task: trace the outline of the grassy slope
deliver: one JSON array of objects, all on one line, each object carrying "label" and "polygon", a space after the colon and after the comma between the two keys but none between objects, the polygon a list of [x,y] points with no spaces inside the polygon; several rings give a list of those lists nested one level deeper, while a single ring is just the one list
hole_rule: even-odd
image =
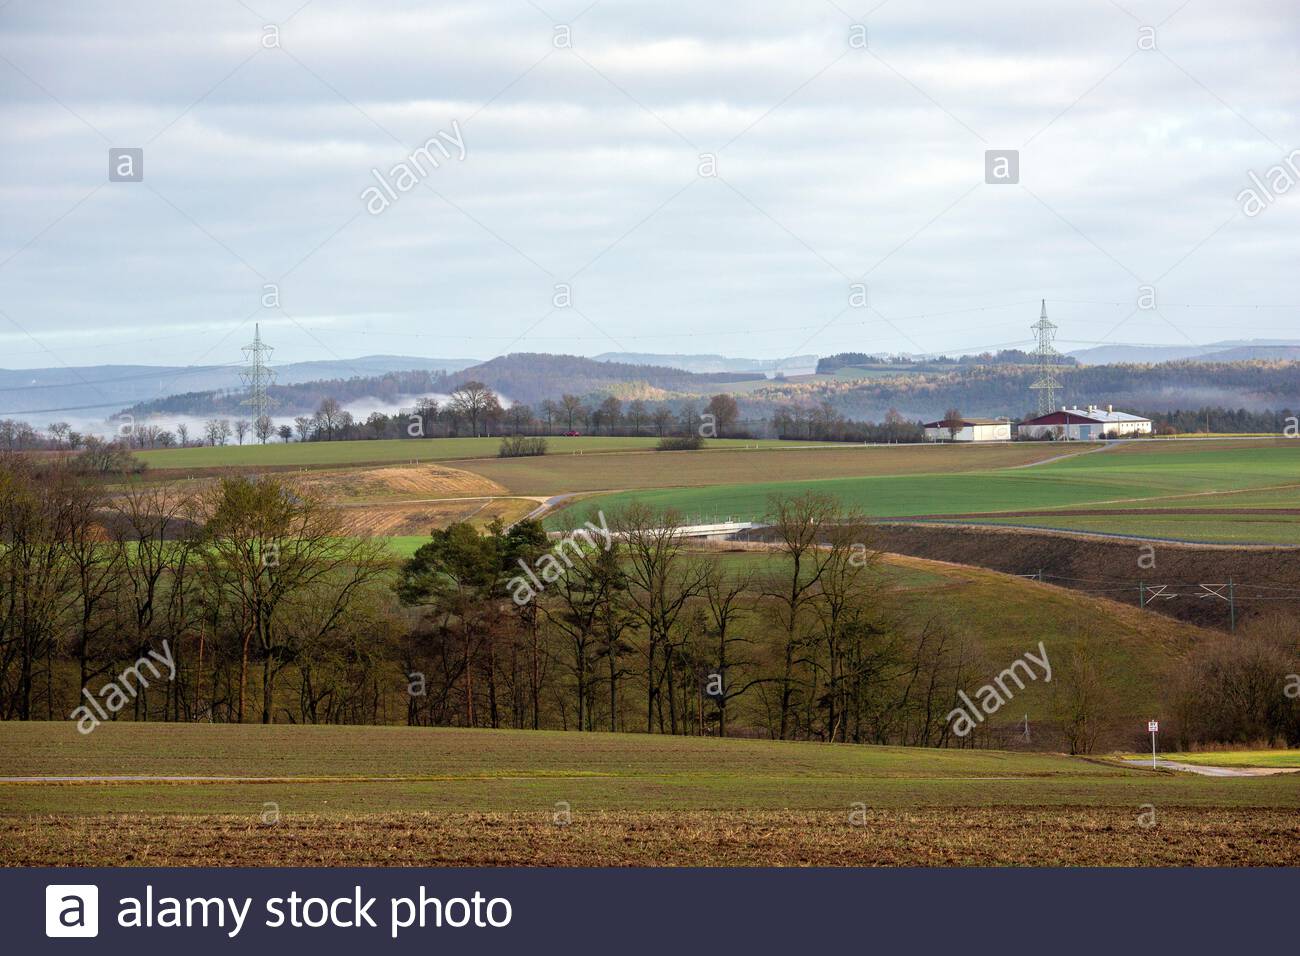
[{"label": "grassy slope", "polygon": [[[980,568],[900,555],[883,555],[880,572],[888,587],[887,598],[902,619],[914,622],[932,619],[973,641],[988,673],[977,671],[971,677],[974,687],[1042,641],[1058,676],[1068,657],[1076,650],[1087,650],[1114,693],[1114,716],[1135,719],[1154,712],[1160,705],[1160,691],[1168,669],[1193,642],[1224,639],[1221,634],[1105,599]],[[1015,705],[998,717],[1015,723],[1027,713],[1032,722],[1050,717],[1050,689],[1038,683],[1016,691]],[[788,563],[772,552],[741,552],[722,555],[725,564],[753,573],[760,582],[765,574],[779,573]]]}]

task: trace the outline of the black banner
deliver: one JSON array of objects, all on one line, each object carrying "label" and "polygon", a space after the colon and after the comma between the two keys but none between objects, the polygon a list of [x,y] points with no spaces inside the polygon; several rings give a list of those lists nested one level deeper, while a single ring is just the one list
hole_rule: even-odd
[{"label": "black banner", "polygon": [[324,953],[388,950],[467,953],[652,954],[675,952],[810,953],[829,947],[845,952],[998,953],[1239,951],[1247,939],[1252,952],[1293,949],[1298,870],[994,870],[658,869],[41,869],[0,871],[6,951],[14,954],[106,946],[111,953],[194,955],[220,952],[283,953],[285,944]]}]

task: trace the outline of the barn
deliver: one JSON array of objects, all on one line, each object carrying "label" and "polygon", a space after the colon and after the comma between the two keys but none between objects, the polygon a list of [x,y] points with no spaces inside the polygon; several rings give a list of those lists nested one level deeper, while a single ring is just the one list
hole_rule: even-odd
[{"label": "barn", "polygon": [[1069,440],[1093,440],[1105,437],[1129,437],[1152,433],[1152,422],[1146,418],[1114,410],[1109,404],[1105,409],[1090,405],[1086,409],[1063,407],[1059,410],[1024,421],[1017,426],[1017,432],[1021,437],[1035,439],[1051,436]]},{"label": "barn", "polygon": [[1012,436],[1010,419],[966,418],[946,419],[923,424],[926,441],[980,442],[985,441],[1009,441]]}]

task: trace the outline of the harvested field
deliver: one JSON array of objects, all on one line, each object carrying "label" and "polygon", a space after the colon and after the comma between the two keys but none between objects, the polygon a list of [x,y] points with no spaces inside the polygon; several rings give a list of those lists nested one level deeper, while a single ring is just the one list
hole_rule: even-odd
[{"label": "harvested field", "polygon": [[[1041,442],[1010,445],[966,445],[834,446],[738,449],[708,448],[701,452],[658,452],[607,454],[599,456],[550,454],[540,458],[485,460],[462,465],[520,494],[548,495],[572,492],[707,486],[746,482],[782,482],[870,476],[975,472],[1039,462],[1062,455],[1061,449]],[[1082,453],[1092,446],[1071,447],[1070,453]]]},{"label": "harvested field", "polygon": [[1142,807],[1069,808],[1065,807],[862,809],[849,824],[847,807],[842,811],[584,811],[579,800],[568,825],[554,823],[552,810],[530,812],[422,812],[330,815],[298,812],[286,805],[277,824],[261,824],[261,805],[239,815],[123,814],[0,816],[0,841],[6,864],[25,866],[997,866],[1007,865],[1140,866],[1289,866],[1300,856],[1300,817],[1292,810],[1250,810],[1168,806],[1154,807],[1155,826],[1141,825]]},{"label": "harvested field", "polygon": [[494,517],[499,517],[507,524],[522,518],[538,505],[531,499],[509,498],[468,498],[421,503],[346,505],[344,511],[347,526],[351,533],[362,537],[399,537],[420,536],[427,538],[431,529],[445,527],[454,522],[468,522],[479,527],[486,526]]},{"label": "harvested field", "polygon": [[302,474],[295,481],[307,488],[322,493],[327,499],[337,502],[486,497],[494,497],[509,494],[502,486],[475,473],[443,465],[419,464],[360,469],[317,471]]}]

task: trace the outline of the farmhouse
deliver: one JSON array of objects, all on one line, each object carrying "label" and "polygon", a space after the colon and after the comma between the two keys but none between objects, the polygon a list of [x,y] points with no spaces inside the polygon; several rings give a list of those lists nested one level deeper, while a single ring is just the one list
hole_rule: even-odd
[{"label": "farmhouse", "polygon": [[1109,405],[1103,409],[1097,406],[1089,406],[1085,409],[1063,407],[1059,410],[1024,421],[1017,426],[1019,436],[1030,438],[1041,438],[1049,435],[1070,440],[1091,440],[1106,437],[1127,437],[1152,433],[1152,422],[1148,419],[1127,413],[1114,411],[1113,406]]},{"label": "farmhouse", "polygon": [[926,441],[955,441],[960,442],[1007,441],[1011,439],[1011,422],[1007,419],[962,418],[958,419],[945,419],[924,424]]}]

